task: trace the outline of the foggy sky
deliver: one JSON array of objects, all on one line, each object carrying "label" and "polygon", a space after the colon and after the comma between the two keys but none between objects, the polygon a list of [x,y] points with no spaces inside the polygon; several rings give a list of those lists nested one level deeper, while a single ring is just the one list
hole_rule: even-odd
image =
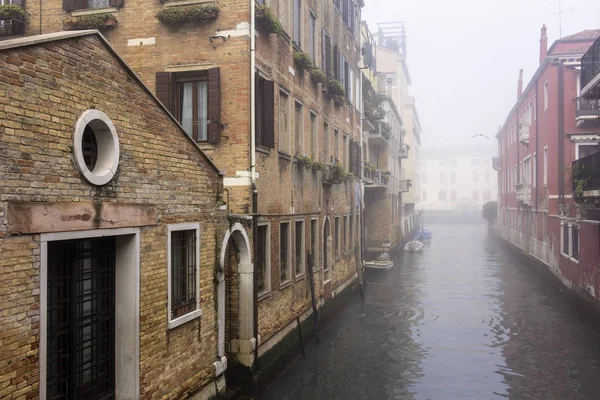
[{"label": "foggy sky", "polygon": [[[410,91],[415,98],[423,130],[422,143],[425,148],[479,143],[488,144],[487,140],[481,137],[470,139],[475,133],[489,135],[489,143],[496,143],[494,137],[516,100],[518,69],[524,68],[524,87],[539,66],[539,43],[541,26],[545,23],[548,28],[548,47],[559,37],[559,21],[558,14],[559,0],[366,0],[362,15],[374,34],[377,30],[377,22],[405,21],[407,33],[407,58],[412,81]],[[583,30],[600,28],[600,0],[562,0],[562,35],[566,36]]]}]

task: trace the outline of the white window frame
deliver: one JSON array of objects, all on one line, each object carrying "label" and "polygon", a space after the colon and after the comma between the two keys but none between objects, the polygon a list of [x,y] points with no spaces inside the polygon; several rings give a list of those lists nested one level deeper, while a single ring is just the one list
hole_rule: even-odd
[{"label": "white window frame", "polygon": [[[291,144],[290,113],[290,93],[281,87],[279,88],[278,107],[278,152],[290,155],[291,152]],[[282,93],[286,98],[286,106],[287,110],[286,111],[287,119],[286,124],[282,132],[282,128],[281,115],[282,113]]]},{"label": "white window frame", "polygon": [[548,146],[544,146],[543,169],[543,186],[547,188],[548,182]]},{"label": "white window frame", "polygon": [[[279,221],[278,247],[279,249],[278,254],[278,258],[279,262],[277,271],[279,276],[280,287],[285,285],[291,282],[293,276],[292,253],[291,251],[292,247],[292,221],[290,220]],[[288,224],[287,257],[287,273],[288,279],[284,281],[281,280],[281,264],[280,260],[281,254],[281,224]]]},{"label": "white window frame", "polygon": [[266,226],[267,230],[266,234],[267,236],[266,240],[265,259],[265,265],[266,263],[264,281],[265,282],[263,291],[259,292],[258,295],[260,297],[267,294],[271,291],[271,223],[268,221],[259,221],[257,224],[258,227]]},{"label": "white window frame", "polygon": [[537,156],[536,152],[533,153],[532,164],[532,186],[535,188],[537,185]]},{"label": "white window frame", "polygon": [[[303,155],[305,154],[304,147],[304,104],[296,98],[294,102],[294,107],[293,140],[294,150],[296,154]],[[299,122],[299,133],[298,131],[299,137],[299,143],[296,143],[296,128],[298,125]],[[300,113],[300,121],[297,121],[296,109],[299,106]]]},{"label": "white window frame", "polygon": [[537,94],[534,94],[533,107],[533,120],[535,121],[537,118]]},{"label": "white window frame", "polygon": [[[343,251],[347,254],[349,251],[350,245],[349,247],[350,242],[349,233],[349,222],[350,218],[348,213],[347,215],[345,215],[343,219],[344,237],[344,247]],[[393,206],[392,209],[393,211]]]},{"label": "white window frame", "polygon": [[[306,223],[305,218],[294,219],[294,266],[293,264],[294,270],[294,277],[297,279],[303,277],[306,273],[306,228]],[[296,235],[298,235],[296,226],[297,222],[302,224],[301,240],[301,257],[300,272],[296,274],[296,269],[295,271],[296,263]]]},{"label": "white window frame", "polygon": [[549,88],[548,81],[545,81],[544,84],[544,110],[545,112],[548,108],[549,98],[548,100],[549,92]]},{"label": "white window frame", "polygon": [[[202,310],[200,306],[201,293],[200,292],[200,259],[201,243],[200,236],[201,232],[199,222],[193,222],[191,223],[187,223],[169,224],[167,227],[167,262],[168,296],[168,329],[170,330],[202,316]],[[172,273],[171,256],[171,236],[172,232],[181,231],[185,231],[188,230],[196,230],[196,309],[175,319],[172,319],[172,298],[171,277]]]},{"label": "white window frame", "polygon": [[311,124],[310,128],[311,132],[311,152],[312,152],[311,156],[316,163],[319,159],[319,143],[318,126],[319,128],[318,114],[314,111],[310,109],[309,115]]},{"label": "white window frame", "polygon": [[[580,226],[571,222],[564,220],[560,222],[560,254],[566,258],[579,265],[579,260],[573,257],[573,234],[572,236],[573,229],[577,229],[579,234],[578,237],[578,257],[582,256],[580,253],[581,245]],[[564,253],[564,228],[565,224],[567,226],[568,236],[569,241],[568,246],[568,253]]]}]

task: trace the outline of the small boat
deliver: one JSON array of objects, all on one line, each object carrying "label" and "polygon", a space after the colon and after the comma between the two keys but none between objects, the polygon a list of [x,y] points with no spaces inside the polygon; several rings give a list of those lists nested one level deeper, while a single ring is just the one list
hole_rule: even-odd
[{"label": "small boat", "polygon": [[404,250],[406,252],[421,252],[424,245],[424,243],[419,241],[414,240],[409,242],[405,245]]},{"label": "small boat", "polygon": [[365,262],[365,267],[374,270],[384,271],[388,271],[392,269],[394,265],[394,262],[390,260],[386,261],[371,261]]}]

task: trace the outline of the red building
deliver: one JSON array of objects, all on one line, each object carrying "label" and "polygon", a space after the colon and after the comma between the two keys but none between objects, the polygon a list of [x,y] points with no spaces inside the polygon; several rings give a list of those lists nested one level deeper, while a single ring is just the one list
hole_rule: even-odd
[{"label": "red building", "polygon": [[598,100],[581,98],[581,58],[600,35],[600,30],[587,30],[558,40],[548,49],[545,25],[541,31],[539,67],[524,89],[521,70],[519,78],[517,100],[498,134],[499,157],[493,161],[499,173],[499,230],[502,237],[519,247],[526,253],[542,262],[567,286],[583,297],[600,304],[600,212],[598,191],[593,176],[600,174],[597,161],[595,171],[589,161],[600,158],[600,109]]}]

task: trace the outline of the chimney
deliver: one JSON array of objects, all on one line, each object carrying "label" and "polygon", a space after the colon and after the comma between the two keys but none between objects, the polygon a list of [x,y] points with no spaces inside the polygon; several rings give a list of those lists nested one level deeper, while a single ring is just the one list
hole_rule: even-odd
[{"label": "chimney", "polygon": [[547,55],[548,48],[548,44],[547,29],[545,25],[546,24],[544,24],[541,29],[540,50],[540,58],[539,60],[540,64],[543,62]]},{"label": "chimney", "polygon": [[523,69],[520,69],[519,74],[518,86],[517,95],[517,99],[522,95],[523,89]]}]

